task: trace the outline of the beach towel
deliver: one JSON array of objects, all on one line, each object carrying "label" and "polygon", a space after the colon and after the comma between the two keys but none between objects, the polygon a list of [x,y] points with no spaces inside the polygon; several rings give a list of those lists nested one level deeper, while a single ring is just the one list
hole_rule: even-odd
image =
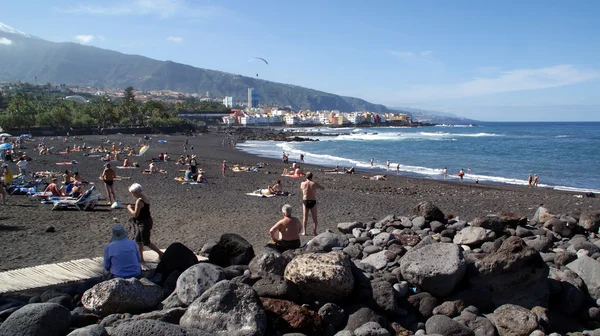
[{"label": "beach towel", "polygon": [[79,163],[76,161],[70,161],[72,162],[57,162],[56,165],[71,165]]},{"label": "beach towel", "polygon": [[323,172],[326,174],[347,174],[344,172]]},{"label": "beach towel", "polygon": [[246,195],[251,196],[259,197],[264,198],[268,198],[277,196],[275,194],[267,195],[258,194],[252,193],[246,193]]},{"label": "beach towel", "polygon": [[120,166],[115,167],[118,169],[139,169],[138,167],[130,166],[131,167]]},{"label": "beach towel", "polygon": [[295,175],[293,175],[281,174],[282,177],[296,178],[300,178],[305,176],[303,175],[299,175],[301,176]]},{"label": "beach towel", "polygon": [[208,184],[208,182],[197,182],[191,181],[187,182],[189,181],[185,181],[183,182],[182,183],[182,184],[197,185],[204,184]]}]

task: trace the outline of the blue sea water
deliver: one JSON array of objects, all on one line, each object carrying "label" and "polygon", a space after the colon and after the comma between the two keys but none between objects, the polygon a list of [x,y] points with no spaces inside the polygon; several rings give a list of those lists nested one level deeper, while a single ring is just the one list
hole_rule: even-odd
[{"label": "blue sea water", "polygon": [[[249,141],[238,145],[239,149],[264,157],[280,158],[284,151],[290,154],[290,160],[298,160],[300,152],[305,154],[305,162],[325,166],[355,167],[359,170],[378,172],[386,169],[386,161],[391,160],[390,172],[395,174],[396,164],[400,163],[400,175],[416,176],[443,180],[443,170],[446,166],[448,173],[447,180],[458,180],[458,172],[462,168],[466,171],[465,182],[496,183],[518,185],[527,185],[528,174],[539,174],[539,186],[563,190],[586,192],[600,192],[600,123],[555,122],[529,123],[482,123],[475,126],[442,126],[411,128],[384,127],[380,128],[317,128],[309,130],[325,133],[347,133],[336,137],[321,136],[318,142],[295,142]],[[373,169],[369,163],[371,158],[375,159]],[[304,128],[291,130],[308,131]]]}]

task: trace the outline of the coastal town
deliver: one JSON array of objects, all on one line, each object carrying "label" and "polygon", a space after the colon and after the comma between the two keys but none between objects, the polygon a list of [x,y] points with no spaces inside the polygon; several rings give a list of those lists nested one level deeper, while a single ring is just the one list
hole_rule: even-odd
[{"label": "coastal town", "polygon": [[[291,106],[276,106],[260,102],[260,94],[253,88],[248,88],[248,95],[247,100],[237,98],[233,96],[217,97],[211,97],[209,91],[204,94],[192,93],[184,93],[167,90],[133,90],[137,102],[159,101],[168,104],[179,104],[191,100],[216,104],[221,104],[231,113],[214,113],[214,111],[179,111],[177,116],[184,119],[203,120],[211,119],[219,121],[228,126],[238,125],[245,126],[272,125],[301,126],[330,126],[363,125],[363,126],[384,124],[402,126],[412,126],[413,122],[410,116],[405,113],[393,112],[381,113],[366,111],[355,111],[351,112],[335,110],[321,110],[315,111],[304,109],[296,110]],[[68,85],[53,85],[49,83],[42,86],[44,94],[52,94],[63,95],[63,99],[87,105],[94,98],[103,97],[117,103],[125,97],[125,89],[115,88],[102,88]],[[19,82],[15,83],[0,83],[0,92],[11,93],[22,92],[25,84]]]}]

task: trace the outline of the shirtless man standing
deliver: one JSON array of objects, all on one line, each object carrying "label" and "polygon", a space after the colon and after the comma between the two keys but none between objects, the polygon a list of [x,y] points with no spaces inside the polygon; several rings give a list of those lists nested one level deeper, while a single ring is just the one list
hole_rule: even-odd
[{"label": "shirtless man standing", "polygon": [[[269,231],[271,237],[274,244],[269,244],[266,246],[274,248],[282,252],[286,250],[299,248],[301,244],[299,235],[302,229],[300,221],[296,218],[292,216],[292,206],[286,203],[282,208],[283,219],[277,222]],[[281,240],[276,236],[280,233],[281,235]]]},{"label": "shirtless man standing", "polygon": [[303,198],[303,212],[302,231],[302,235],[306,235],[306,228],[308,220],[308,216],[309,210],[312,214],[314,226],[313,234],[317,236],[317,219],[316,196],[316,191],[326,189],[319,184],[312,181],[313,175],[310,171],[306,175],[306,181],[301,183],[301,187]]}]

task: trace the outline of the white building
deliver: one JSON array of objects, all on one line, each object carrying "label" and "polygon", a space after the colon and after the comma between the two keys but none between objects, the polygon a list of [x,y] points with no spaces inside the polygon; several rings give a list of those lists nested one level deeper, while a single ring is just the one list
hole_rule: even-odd
[{"label": "white building", "polygon": [[232,96],[226,96],[223,100],[223,105],[224,105],[229,108],[234,107],[236,102],[234,97]]},{"label": "white building", "polygon": [[286,125],[295,125],[298,123],[298,119],[295,115],[291,114],[289,114],[285,116],[284,119]]},{"label": "white building", "polygon": [[233,116],[225,116],[227,117],[223,117],[222,119],[225,125],[234,125],[236,121],[236,118]]}]

